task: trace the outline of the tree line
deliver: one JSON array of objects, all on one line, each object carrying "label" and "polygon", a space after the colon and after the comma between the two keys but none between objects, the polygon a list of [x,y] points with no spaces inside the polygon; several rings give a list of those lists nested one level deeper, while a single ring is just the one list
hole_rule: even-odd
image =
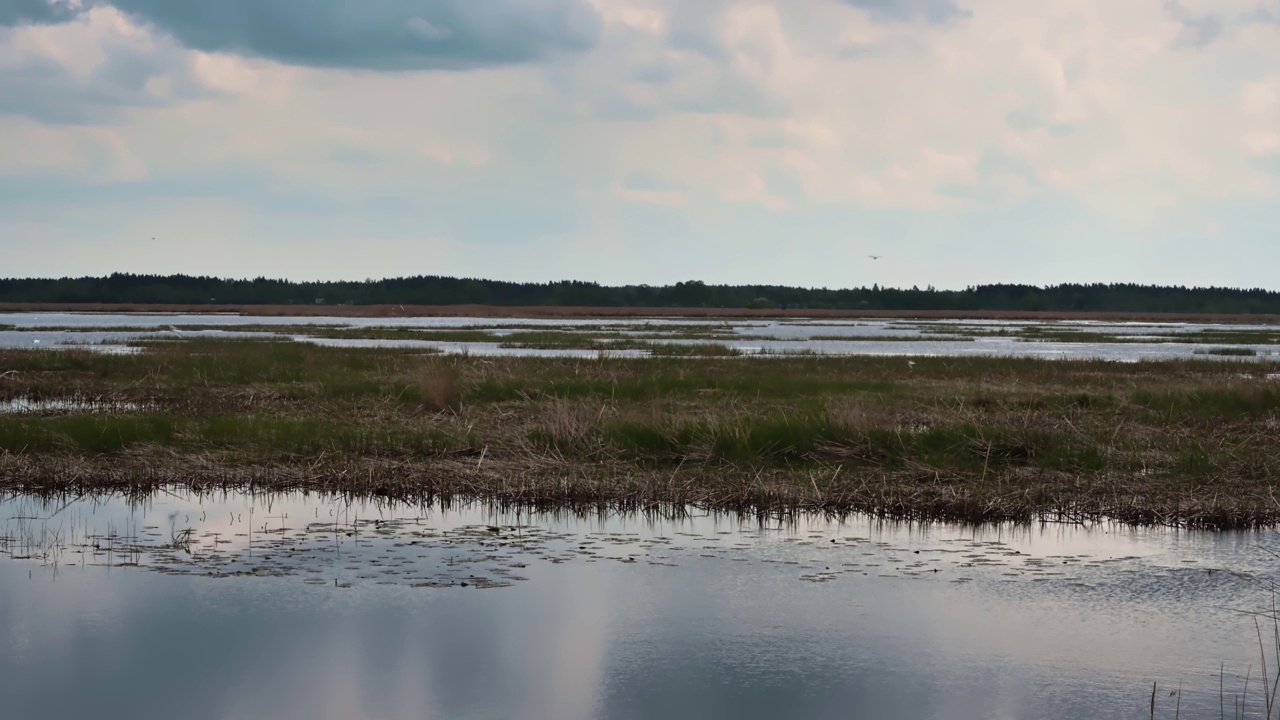
[{"label": "tree line", "polygon": [[1260,289],[1112,284],[1064,284],[1045,287],[1010,284],[977,285],[960,290],[872,287],[836,289],[762,285],[717,285],[694,281],[661,286],[639,285],[611,286],[579,281],[521,283],[469,278],[421,276],[359,281],[301,282],[267,278],[237,279],[180,275],[159,276],[115,273],[104,277],[0,279],[0,303],[99,303],[209,305],[370,304],[641,307],[1007,311],[1280,314],[1280,292]]}]

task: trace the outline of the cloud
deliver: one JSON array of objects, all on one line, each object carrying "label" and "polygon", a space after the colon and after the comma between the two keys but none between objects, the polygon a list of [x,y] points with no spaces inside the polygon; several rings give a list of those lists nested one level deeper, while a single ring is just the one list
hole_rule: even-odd
[{"label": "cloud", "polygon": [[554,84],[563,94],[562,106],[576,106],[578,116],[628,121],[652,120],[680,113],[711,115],[729,114],[761,118],[784,119],[791,111],[777,87],[794,56],[777,10],[766,4],[711,1],[704,3],[670,3],[663,13],[649,6],[650,13],[618,12],[620,5],[613,5],[606,15],[601,45],[592,51],[590,61],[559,67],[553,71]]},{"label": "cloud", "polygon": [[12,26],[22,24],[47,24],[64,22],[73,18],[80,12],[80,7],[64,0],[53,2],[49,0],[0,0],[0,26]]},{"label": "cloud", "polygon": [[1257,155],[1267,155],[1280,152],[1280,133],[1262,131],[1248,134],[1241,138],[1242,143],[1247,150],[1252,154]]},{"label": "cloud", "polygon": [[0,26],[65,23],[96,8],[114,7],[167,34],[192,49],[260,57],[294,65],[381,70],[458,69],[528,62],[559,52],[579,52],[594,46],[599,31],[600,15],[588,0],[301,0],[219,0],[215,2],[174,2],[170,0],[0,0]]},{"label": "cloud", "polygon": [[1193,48],[1204,48],[1220,37],[1225,29],[1224,21],[1217,15],[1212,13],[1197,15],[1193,13],[1176,0],[1168,0],[1165,4],[1166,12],[1182,26],[1175,43],[1176,47]]},{"label": "cloud", "polygon": [[868,11],[875,18],[884,20],[897,21],[923,20],[932,23],[944,23],[969,16],[970,12],[959,7],[954,0],[838,0],[848,5]]},{"label": "cloud", "polygon": [[0,31],[0,114],[20,115],[50,124],[82,124],[100,122],[113,116],[122,107],[164,107],[208,94],[208,88],[197,78],[191,53],[132,24],[113,8],[98,8],[84,13],[74,22],[41,25],[25,24]]},{"label": "cloud", "polygon": [[1256,6],[1241,16],[1240,20],[1243,25],[1263,24],[1266,25],[1280,25],[1280,0],[1271,0],[1271,9],[1264,4]]},{"label": "cloud", "polygon": [[[283,272],[335,276],[357,271],[338,251],[311,252],[306,243],[378,240],[434,269],[432,254],[451,247],[450,271],[532,277],[546,267],[600,279],[657,281],[678,256],[725,279],[826,272],[822,243],[859,241],[950,259],[901,275],[908,283],[1049,278],[1041,260],[1088,237],[1095,251],[1130,248],[1130,260],[1107,269],[1117,279],[1180,232],[1196,233],[1210,218],[1255,212],[1222,241],[1255,239],[1239,227],[1274,227],[1280,218],[1280,26],[1247,20],[1259,0],[1083,0],[1034,6],[1022,0],[907,1],[869,0],[616,0],[402,0],[394,2],[85,0],[74,20],[51,5],[3,4],[11,25],[0,28],[0,184],[1,237],[31,239],[57,235],[68,249],[95,236],[113,255],[174,270],[196,263],[187,255],[128,244],[157,221],[155,204],[172,195],[171,234],[190,226],[270,250]],[[976,237],[1016,259],[1006,272],[962,263],[964,240]],[[777,257],[778,237],[794,238],[794,258],[818,258],[821,266]],[[371,257],[358,272],[376,274],[402,267],[392,252],[381,266]],[[456,45],[507,36],[515,49]],[[555,17],[582,8],[582,33]],[[41,267],[61,272],[52,250]],[[430,238],[430,250],[410,251],[419,238]],[[653,236],[662,234],[664,255],[652,251]],[[833,273],[811,282],[845,282]]]},{"label": "cloud", "polygon": [[383,70],[460,69],[531,61],[559,51],[582,51],[594,45],[599,26],[599,15],[587,0],[308,0],[219,0],[215,2],[175,2],[171,0],[102,0],[162,30],[192,49],[257,56],[295,65]]}]

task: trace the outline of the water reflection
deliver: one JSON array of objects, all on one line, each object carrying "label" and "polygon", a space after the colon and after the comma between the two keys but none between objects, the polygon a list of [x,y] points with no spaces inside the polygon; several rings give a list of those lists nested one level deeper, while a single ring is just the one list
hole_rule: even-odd
[{"label": "water reflection", "polygon": [[[0,559],[0,703],[22,717],[539,718],[759,717],[1022,718],[1146,717],[1150,682],[1185,683],[1184,714],[1204,717],[1217,706],[1217,663],[1227,662],[1229,690],[1255,659],[1251,623],[1227,609],[1262,601],[1258,585],[1271,581],[1271,533],[1182,533],[1114,527],[1035,526],[976,529],[944,525],[892,525],[865,518],[764,525],[727,516],[669,518],[512,515],[485,509],[379,505],[302,495],[198,497],[176,492],[133,505],[118,499],[45,501],[17,496],[0,504],[4,554],[28,559]],[[451,575],[460,556],[483,557],[474,567],[526,566],[503,587],[423,585],[410,577]],[[289,573],[233,573],[268,555],[289,556]],[[184,529],[192,529],[191,553],[176,561],[161,558]],[[339,531],[313,534],[306,528],[332,519]],[[339,545],[342,552],[319,553],[317,539]],[[129,544],[151,548],[120,553]]]}]

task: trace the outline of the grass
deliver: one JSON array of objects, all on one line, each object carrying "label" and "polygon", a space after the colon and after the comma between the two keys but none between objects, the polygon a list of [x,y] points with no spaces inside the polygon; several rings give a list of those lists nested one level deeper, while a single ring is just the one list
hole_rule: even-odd
[{"label": "grass", "polygon": [[292,334],[317,338],[340,339],[408,340],[415,341],[450,342],[472,343],[477,342],[498,342],[502,337],[497,331],[490,329],[424,329],[397,327],[393,328],[313,328],[303,327],[288,332]]},{"label": "grass", "polygon": [[418,380],[420,407],[428,411],[439,412],[459,409],[461,398],[458,372],[454,367],[445,365],[424,367],[420,372]]},{"label": "grass", "polygon": [[1280,469],[1272,438],[1280,427],[1280,385],[1266,379],[1268,368],[1215,359],[1134,363],[993,358],[916,358],[913,366],[895,357],[736,357],[732,348],[714,342],[646,343],[654,357],[627,359],[603,353],[597,358],[443,357],[409,349],[320,347],[281,341],[195,339],[147,344],[145,353],[115,356],[76,351],[0,351],[0,399],[84,399],[133,404],[133,411],[57,411],[0,416],[0,489],[146,488],[158,483],[323,489],[400,496],[469,496],[523,504],[644,507],[690,503],[751,512],[864,511],[902,517],[982,521],[1111,517],[1126,521],[1217,528],[1275,525],[1280,515],[1270,491]]},{"label": "grass", "polygon": [[1257,351],[1251,348],[1245,347],[1215,347],[1201,350],[1196,350],[1194,354],[1201,355],[1219,356],[1228,357],[1254,357],[1258,355]]},{"label": "grass", "polygon": [[63,452],[96,455],[119,454],[138,447],[154,447],[192,451],[233,450],[245,457],[268,459],[314,455],[325,453],[421,457],[435,456],[455,450],[457,443],[465,444],[465,437],[442,431],[356,427],[349,424],[315,418],[288,419],[268,418],[249,415],[223,415],[199,420],[165,415],[149,415],[142,417],[109,417],[76,416],[32,418],[0,418],[0,452],[15,455],[34,456]]},{"label": "grass", "polygon": [[743,354],[740,350],[723,344],[707,342],[677,343],[668,342],[666,343],[648,343],[641,345],[640,349],[648,350],[650,356],[663,357],[735,357]]},{"label": "grass", "polygon": [[906,335],[816,335],[809,338],[814,341],[861,342],[936,342],[940,341],[955,342],[971,342],[976,340],[977,335],[959,333],[927,332],[919,336]]}]

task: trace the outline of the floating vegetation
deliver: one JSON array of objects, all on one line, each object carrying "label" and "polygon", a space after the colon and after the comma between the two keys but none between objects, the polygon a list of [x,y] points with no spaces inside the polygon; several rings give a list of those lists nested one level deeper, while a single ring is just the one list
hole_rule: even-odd
[{"label": "floating vegetation", "polygon": [[61,501],[21,496],[6,501],[16,511],[0,532],[0,556],[54,567],[71,565],[145,568],[165,574],[217,577],[296,577],[308,584],[331,584],[337,588],[351,587],[353,582],[366,581],[415,587],[496,588],[527,579],[520,573],[533,561],[562,562],[580,557],[632,563],[645,554],[654,541],[639,545],[635,536],[612,533],[585,537],[526,524],[435,525],[427,514],[441,515],[442,508],[377,504],[375,517],[360,517],[350,504],[334,496],[294,518],[285,496],[232,496],[249,507],[210,506],[169,512],[163,524],[141,510],[148,502],[129,501],[134,510],[102,521],[96,516],[101,507],[119,503],[126,498],[98,495]]},{"label": "floating vegetation", "polygon": [[[861,520],[898,539],[891,543],[848,532],[846,524],[791,520],[766,524],[725,515],[704,523],[686,514],[592,514],[589,529],[573,530],[563,515],[531,513],[485,504],[454,506],[295,493],[195,493],[177,486],[144,496],[97,493],[75,497],[17,495],[0,498],[6,516],[0,523],[0,558],[32,562],[55,571],[69,567],[135,567],[174,576],[292,578],[304,583],[344,589],[362,584],[395,585],[410,588],[496,588],[527,580],[540,565],[570,562],[636,564],[671,567],[710,560],[743,563],[778,563],[801,582],[828,583],[846,576],[970,579],[984,572],[990,577],[1061,580],[1074,583],[1105,563],[1139,561],[1138,557],[1100,559],[1086,554],[1048,556],[999,541],[976,539],[962,528],[935,527],[927,534],[897,532],[910,527]],[[737,526],[734,530],[716,530],[724,521]]]}]

